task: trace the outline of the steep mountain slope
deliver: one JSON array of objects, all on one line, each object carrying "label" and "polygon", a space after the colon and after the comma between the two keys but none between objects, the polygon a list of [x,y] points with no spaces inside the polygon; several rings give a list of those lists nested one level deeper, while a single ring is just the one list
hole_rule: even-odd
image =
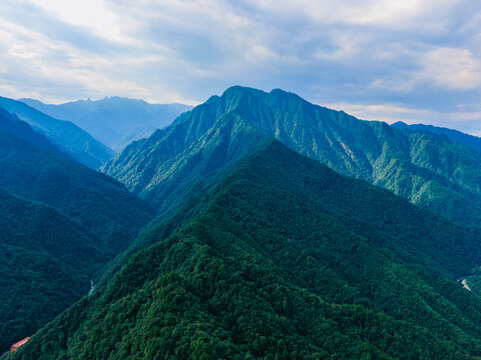
[{"label": "steep mountain slope", "polygon": [[423,131],[439,135],[444,135],[452,141],[464,144],[481,153],[481,138],[476,136],[471,135],[452,129],[422,124],[415,124],[409,125],[405,123],[401,122],[396,122],[390,126],[392,126],[398,129],[408,129],[414,131]]},{"label": "steep mountain slope", "polygon": [[139,128],[118,140],[116,144],[112,147],[115,150],[120,152],[121,151],[127,146],[134,141],[150,137],[150,136],[158,129],[151,126],[150,126]]},{"label": "steep mountain slope", "polygon": [[[102,167],[102,171],[124,183],[129,189],[152,202],[156,206],[165,202],[164,187],[175,183],[175,173],[183,173],[183,167],[191,165],[182,161],[192,149],[201,147],[209,133],[215,133],[219,123],[229,118],[241,119],[244,126],[266,136],[272,136],[299,153],[318,160],[341,174],[363,179],[401,195],[414,203],[433,210],[456,221],[468,224],[478,224],[481,220],[481,196],[480,192],[481,154],[462,144],[453,143],[444,137],[422,132],[406,132],[395,129],[385,123],[362,121],[344,113],[313,105],[293,94],[278,90],[267,93],[250,88],[234,87],[229,89],[220,97],[214,96],[205,103],[182,115],[170,127],[155,132],[150,138],[135,142]],[[236,146],[243,148],[242,140]]]},{"label": "steep mountain slope", "polygon": [[0,342],[0,352],[6,351],[13,343],[33,333],[88,292],[90,276],[108,259],[98,247],[99,239],[71,220],[51,207],[12,196],[0,189]]},{"label": "steep mountain slope", "polygon": [[6,131],[11,133],[20,139],[25,140],[47,151],[66,159],[74,160],[71,156],[64,152],[60,150],[50,142],[47,138],[33,130],[26,122],[22,121],[16,116],[12,114],[1,108],[0,109],[0,128]]},{"label": "steep mountain slope", "polygon": [[[236,116],[229,114],[223,117],[196,142],[187,147],[183,148],[177,137],[182,136],[185,128],[176,127],[177,133],[171,134],[172,127],[157,133],[166,133],[158,142],[155,137],[139,141],[146,146],[140,151],[135,153],[133,159],[129,155],[129,151],[137,146],[129,146],[119,157],[128,157],[129,164],[135,169],[126,185],[132,190],[151,202],[162,214],[169,211],[172,205],[178,205],[210,184],[218,176],[229,169],[233,164],[247,154],[264,136]],[[140,184],[146,184],[145,188]]]},{"label": "steep mountain slope", "polygon": [[28,199],[44,202],[56,208],[69,217],[76,221],[101,239],[100,247],[111,256],[126,248],[135,237],[140,227],[146,224],[152,216],[152,212],[149,206],[144,202],[128,192],[123,185],[105,175],[92,170],[83,165],[57,156],[38,147],[27,141],[20,139],[11,133],[0,129],[0,187],[12,193]]},{"label": "steep mountain slope", "polygon": [[[108,281],[117,270],[136,252],[152,244],[151,233],[163,239],[177,230],[185,223],[199,213],[205,204],[204,194],[213,186],[241,160],[251,153],[265,137],[237,117],[225,116],[198,142],[176,156],[169,153],[169,148],[172,144],[167,141],[154,149],[155,153],[149,154],[139,153],[137,159],[139,167],[146,166],[154,166],[158,175],[151,192],[147,191],[140,193],[156,207],[157,213],[150,235],[140,234],[133,244],[125,251],[120,254],[103,268],[101,283]],[[161,155],[173,156],[169,159],[164,161]],[[146,165],[142,162],[144,158],[150,162]]]},{"label": "steep mountain slope", "polygon": [[140,228],[149,222],[153,212],[146,203],[128,192],[123,185],[112,179],[72,160],[40,134],[33,131],[29,125],[3,110],[0,110],[0,290],[1,294],[0,309],[0,351],[5,351],[11,344],[31,334],[88,292],[92,275],[108,261],[131,244]]},{"label": "steep mountain slope", "polygon": [[37,131],[44,135],[56,146],[64,152],[68,153],[79,162],[95,169],[108,160],[113,156],[114,152],[110,149],[95,139],[89,134],[71,122],[58,120],[47,115],[29,106],[22,102],[3,97],[0,97],[0,107],[15,115],[32,126]]},{"label": "steep mountain slope", "polygon": [[452,280],[481,261],[481,234],[479,230],[457,226],[390,193],[361,181],[345,178],[314,161],[295,153],[276,141],[263,139],[249,156],[207,194],[207,204],[198,216],[174,235],[138,253],[104,288],[77,303],[32,337],[30,341],[9,357],[13,359],[119,359],[239,359],[252,358],[267,359],[372,358],[395,359],[474,359],[481,355],[481,301]]},{"label": "steep mountain slope", "polygon": [[85,130],[111,148],[121,150],[126,144],[124,138],[132,137],[151,128],[159,129],[171,124],[174,119],[183,112],[190,110],[192,107],[181,104],[152,104],[139,100],[117,97],[109,97],[98,101],[82,100],[56,105],[48,105],[33,99],[21,99],[21,101],[55,118],[71,121]]}]

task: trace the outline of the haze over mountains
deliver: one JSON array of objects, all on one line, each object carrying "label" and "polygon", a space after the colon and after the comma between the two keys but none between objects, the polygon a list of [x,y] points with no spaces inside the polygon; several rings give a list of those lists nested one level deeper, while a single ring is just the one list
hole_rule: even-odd
[{"label": "haze over mountains", "polygon": [[121,150],[130,142],[143,137],[147,137],[156,129],[160,129],[170,124],[180,114],[193,108],[182,104],[151,104],[141,100],[116,97],[107,97],[100,100],[93,101],[89,100],[82,100],[56,105],[45,104],[37,100],[29,99],[19,99],[24,103],[46,114],[58,119],[71,121],[89,133],[104,144],[116,151]]},{"label": "haze over mountains", "polygon": [[16,115],[22,120],[26,122],[36,130],[44,135],[55,145],[63,151],[68,153],[78,161],[94,169],[98,168],[102,164],[113,156],[114,152],[110,149],[95,139],[89,134],[71,122],[67,121],[62,121],[51,117],[27,105],[22,102],[2,97],[0,97],[0,107],[11,113]]},{"label": "haze over mountains", "polygon": [[[177,117],[173,124],[131,144],[100,167],[101,174],[77,163],[73,156],[11,114],[0,112],[0,224],[10,224],[0,236],[0,246],[5,249],[5,265],[14,268],[20,280],[4,279],[8,300],[4,304],[3,330],[2,350],[23,337],[33,335],[18,351],[4,355],[9,359],[304,359],[333,358],[476,359],[481,357],[481,300],[476,269],[481,266],[481,153],[475,150],[471,138],[443,130],[441,135],[435,131],[361,120],[347,114],[311,104],[296,95],[279,89],[268,92],[236,86]],[[102,111],[84,102],[70,103],[69,111],[78,106],[85,119]],[[34,315],[53,299],[57,285],[60,292],[58,306],[38,316]],[[103,106],[123,109],[124,99],[110,98]],[[469,275],[472,293],[455,281]],[[86,295],[92,277],[97,285],[92,295]],[[28,291],[38,294],[34,303],[27,300]],[[21,299],[22,307],[14,309],[13,297]],[[75,247],[78,258],[64,251]],[[57,280],[48,275],[52,270],[60,274]],[[15,110],[19,104],[5,101]]]}]

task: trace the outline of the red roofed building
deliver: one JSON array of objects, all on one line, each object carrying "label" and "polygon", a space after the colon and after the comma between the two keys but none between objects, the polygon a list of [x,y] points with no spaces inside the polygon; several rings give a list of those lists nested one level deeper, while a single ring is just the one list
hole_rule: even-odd
[{"label": "red roofed building", "polygon": [[18,348],[26,343],[30,338],[31,337],[26,337],[26,338],[14,344],[10,347],[10,351],[13,352],[15,352]]}]

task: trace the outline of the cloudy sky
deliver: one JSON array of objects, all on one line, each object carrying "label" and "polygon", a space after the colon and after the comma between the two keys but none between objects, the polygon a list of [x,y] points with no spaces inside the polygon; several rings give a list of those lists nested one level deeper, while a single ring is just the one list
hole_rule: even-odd
[{"label": "cloudy sky", "polygon": [[139,98],[158,103],[173,102],[197,104],[235,84],[254,87],[269,91],[275,87],[296,93],[314,103],[344,110],[362,118],[413,123],[422,122],[455,128],[481,136],[481,4],[476,0],[349,0],[343,1],[321,0],[135,0],[0,0],[0,95],[14,98],[29,97],[52,103],[88,98],[96,99],[114,95]]}]

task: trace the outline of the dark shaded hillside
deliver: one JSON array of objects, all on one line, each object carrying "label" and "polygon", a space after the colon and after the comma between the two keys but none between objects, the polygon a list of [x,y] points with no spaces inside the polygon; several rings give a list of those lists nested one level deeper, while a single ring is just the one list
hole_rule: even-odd
[{"label": "dark shaded hillside", "polygon": [[36,202],[28,201],[9,195],[0,189],[0,342],[0,352],[6,351],[13,343],[33,333],[81,297],[87,294],[90,276],[108,259],[98,247],[100,240],[80,226],[54,209]]},{"label": "dark shaded hillside", "polygon": [[481,153],[481,138],[476,136],[471,135],[452,129],[422,124],[415,124],[409,125],[405,123],[401,122],[396,122],[396,123],[390,125],[398,129],[407,129],[413,131],[422,131],[432,133],[438,135],[444,135],[452,141],[464,144],[470,147],[474,150]]},{"label": "dark shaded hillside", "polygon": [[148,223],[152,215],[152,211],[148,205],[127,191],[123,185],[105,175],[94,171],[81,164],[61,158],[13,135],[0,129],[0,187],[10,192],[28,199],[44,202],[56,208],[77,222],[96,235],[103,243],[98,245],[108,254],[113,255],[126,248],[135,237],[140,227]]},{"label": "dark shaded hillside", "polygon": [[74,160],[71,156],[64,152],[60,150],[50,142],[47,138],[33,130],[26,122],[22,121],[16,116],[7,112],[5,109],[0,108],[0,128],[12,134],[21,139],[29,142],[47,151],[64,158],[70,160]]},{"label": "dark shaded hillside", "polygon": [[58,120],[47,115],[29,106],[22,102],[3,97],[0,97],[0,107],[17,116],[30,125],[37,131],[45,136],[56,146],[64,152],[68,153],[79,162],[88,166],[93,169],[97,169],[101,165],[107,161],[113,156],[114,152],[110,149],[95,139],[88,133],[69,121]]},{"label": "dark shaded hillside", "polygon": [[31,334],[87,293],[93,274],[132,243],[141,227],[148,223],[154,213],[146,203],[130,193],[118,182],[75,161],[59,150],[40,134],[33,131],[30,126],[7,112],[0,110],[0,291],[0,351],[6,351],[11,344]]},{"label": "dark shaded hillside", "polygon": [[159,242],[135,255],[107,285],[92,296],[77,303],[41,330],[10,359],[140,359],[317,359],[321,358],[334,359],[474,359],[481,356],[481,301],[456,283],[454,279],[481,261],[480,230],[460,227],[428,211],[420,209],[386,191],[361,181],[344,178],[316,162],[293,152],[274,140],[264,140],[257,147],[257,151],[242,162],[208,194],[209,201],[198,216],[169,238]]},{"label": "dark shaded hillside", "polygon": [[[71,121],[94,136],[103,143],[116,150],[120,150],[127,145],[124,138],[133,137],[133,141],[138,134],[144,133],[150,128],[159,129],[171,124],[174,119],[183,112],[190,110],[192,107],[181,104],[151,104],[141,100],[116,97],[107,97],[98,101],[82,100],[56,105],[50,105],[31,99],[19,100],[55,118]],[[152,134],[151,130],[148,135]]]},{"label": "dark shaded hillside", "polygon": [[[157,210],[157,216],[152,229],[158,229],[165,237],[174,232],[183,223],[197,214],[202,209],[204,194],[235,166],[239,161],[252,152],[265,137],[247,124],[240,118],[232,114],[228,114],[221,119],[197,142],[183,151],[179,152],[172,148],[171,135],[167,129],[165,137],[166,141],[155,144],[155,148],[146,147],[145,152],[137,153],[134,161],[139,169],[145,167],[146,171],[142,173],[155,171],[156,175],[149,189],[145,189],[139,195],[149,201]],[[142,233],[129,248],[114,259],[103,269],[102,283],[110,278],[128,259],[132,254],[153,243]]]},{"label": "dark shaded hillside", "polygon": [[[219,124],[229,118],[243,120],[236,124],[236,131],[241,132],[240,128],[255,129],[260,134],[274,137],[295,151],[318,160],[341,174],[366,180],[404,197],[414,203],[435,211],[458,222],[477,225],[481,220],[481,199],[480,195],[481,173],[481,154],[462,144],[453,143],[444,137],[426,133],[408,133],[395,129],[384,123],[362,121],[344,113],[313,105],[293,94],[278,90],[267,93],[249,88],[231,87],[221,97],[213,96],[207,102],[180,116],[171,127],[155,132],[150,138],[134,142],[112,160],[102,167],[102,171],[124,183],[127,187],[156,206],[165,202],[164,193],[171,183],[175,183],[173,177],[187,166],[185,154],[191,154],[192,150],[204,146],[205,138],[219,129]],[[237,147],[244,148],[243,142],[239,139]]]}]

